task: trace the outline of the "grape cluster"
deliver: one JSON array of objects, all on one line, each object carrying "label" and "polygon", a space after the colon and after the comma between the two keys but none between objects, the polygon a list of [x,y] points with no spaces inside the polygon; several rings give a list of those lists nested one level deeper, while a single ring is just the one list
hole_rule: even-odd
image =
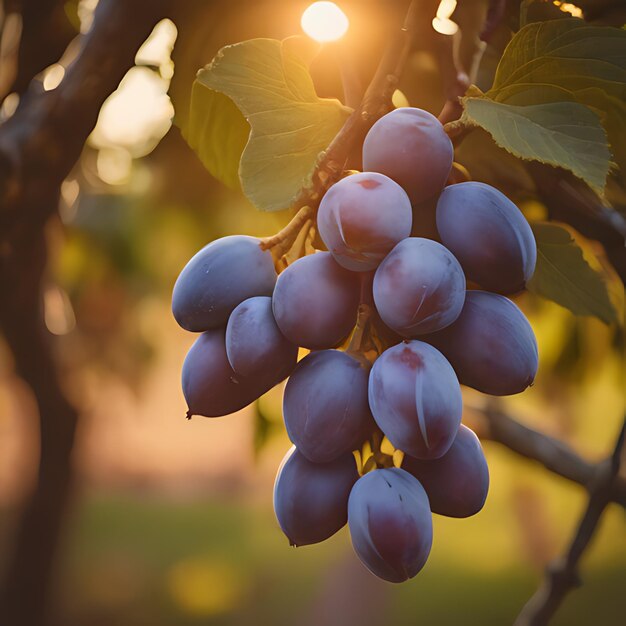
[{"label": "grape cluster", "polygon": [[[370,130],[363,145],[363,172],[349,175],[332,186],[322,198],[317,214],[317,231],[326,250],[299,257],[277,275],[276,260],[268,243],[246,236],[225,237],[206,246],[184,267],[173,292],[173,313],[182,328],[201,333],[183,364],[182,385],[190,415],[219,416],[239,410],[288,376],[282,412],[292,447],[279,468],[274,491],[274,508],[280,526],[293,546],[322,542],[348,523],[355,553],[374,574],[396,583],[415,576],[426,563],[432,543],[432,513],[461,518],[477,513],[485,502],[490,477],[479,439],[461,422],[462,402],[460,383],[493,395],[518,394],[533,382],[539,361],[534,333],[520,309],[505,296],[521,290],[535,269],[536,247],[531,229],[518,208],[498,190],[478,182],[447,184],[453,161],[453,146],[436,118],[420,109],[400,108],[379,119]],[[428,238],[416,228],[429,206],[435,207],[436,233]],[[311,351],[298,362],[299,347]]]}]

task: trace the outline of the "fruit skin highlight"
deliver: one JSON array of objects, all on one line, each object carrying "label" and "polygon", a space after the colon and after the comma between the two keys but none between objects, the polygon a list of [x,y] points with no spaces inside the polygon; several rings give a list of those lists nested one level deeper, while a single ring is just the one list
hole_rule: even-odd
[{"label": "fruit skin highlight", "polygon": [[416,458],[425,459],[439,458],[447,452],[453,442],[460,424],[462,412],[462,400],[460,387],[454,370],[442,353],[429,344],[419,341],[405,341],[386,350],[375,362],[370,373],[369,388],[369,401],[373,416],[380,428],[395,447]]},{"label": "fruit skin highlight", "polygon": [[181,272],[174,286],[172,298],[172,309],[174,317],[181,327],[191,332],[199,332],[225,325],[232,310],[244,300],[253,296],[271,295],[276,281],[276,274],[271,253],[261,249],[259,240],[253,237],[237,235],[216,239],[194,255]]},{"label": "fruit skin highlight", "polygon": [[412,210],[410,201],[404,190],[390,178],[378,173],[364,172],[351,175],[334,184],[326,193],[321,201],[317,216],[319,233],[326,246],[338,263],[347,269],[353,271],[368,271],[376,268],[391,249],[398,243],[410,235],[412,223]]},{"label": "fruit skin highlight", "polygon": [[373,283],[373,296],[376,307],[382,319],[392,330],[405,337],[414,337],[442,329],[454,322],[461,312],[465,296],[466,281],[462,268],[454,256],[442,245],[429,239],[414,237],[410,237],[399,243],[387,256],[376,271]]}]

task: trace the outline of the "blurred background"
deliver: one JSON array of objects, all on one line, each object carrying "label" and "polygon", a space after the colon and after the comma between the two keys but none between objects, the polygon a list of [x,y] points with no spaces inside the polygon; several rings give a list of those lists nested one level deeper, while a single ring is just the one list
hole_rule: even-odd
[{"label": "blurred background", "polygon": [[[262,1],[206,2],[176,23],[168,19],[158,23],[116,92],[105,102],[81,159],[63,185],[59,219],[49,225],[50,266],[45,294],[45,319],[62,366],[63,383],[81,414],[73,461],[79,480],[62,539],[60,567],[54,582],[55,603],[66,626],[152,626],[286,624],[509,624],[536,587],[545,564],[564,550],[587,500],[584,490],[488,441],[484,445],[491,472],[491,489],[484,511],[467,521],[436,517],[434,547],[427,567],[414,579],[397,587],[375,579],[357,562],[346,528],[322,545],[293,549],[281,533],[272,512],[272,484],[279,461],[290,446],[281,421],[282,388],[273,389],[256,405],[224,418],[187,420],[179,380],[182,361],[195,336],[180,330],[169,313],[172,282],[186,262],[205,243],[228,234],[272,235],[289,220],[288,214],[259,214],[242,195],[214,181],[182,138],[177,124],[184,121],[193,76],[224,45],[254,37],[282,38],[301,33],[300,18],[309,2]],[[505,406],[523,421],[566,442],[591,461],[607,455],[624,414],[623,333],[592,318],[578,318],[554,304],[525,293],[516,299],[530,319],[539,342],[540,368],[536,384],[523,395],[507,399]],[[36,474],[37,412],[29,391],[16,376],[9,352],[0,342],[0,567],[10,548],[18,511],[33,487]],[[564,626],[624,624],[626,574],[626,537],[623,509],[611,504],[582,563],[583,587],[569,596],[553,624]],[[366,83],[389,33],[401,20],[404,4],[365,0],[340,3],[351,22],[340,55],[350,55]],[[544,209],[529,193],[519,194],[515,179],[488,167],[502,155],[477,132],[457,157],[478,180],[500,175],[498,185],[536,218]],[[438,113],[444,100],[437,64],[428,50],[415,50],[410,60],[411,78],[398,87],[411,104]],[[342,97],[336,49],[328,44],[313,62],[312,71],[320,96]],[[614,303],[623,314],[623,290],[598,246],[573,233],[596,269],[604,271]],[[89,28],[97,0],[65,3],[66,26],[82,33]],[[64,64],[55,64],[41,74],[44,89],[54,89],[64,76]],[[2,105],[2,116],[10,116],[17,103],[9,95]],[[504,27],[500,45],[511,32]]]}]

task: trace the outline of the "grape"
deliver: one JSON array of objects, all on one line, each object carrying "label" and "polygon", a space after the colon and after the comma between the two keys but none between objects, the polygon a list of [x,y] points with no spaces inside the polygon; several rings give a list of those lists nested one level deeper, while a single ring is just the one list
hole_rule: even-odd
[{"label": "grape", "polygon": [[488,290],[506,294],[521,290],[534,272],[537,253],[535,240],[531,228],[520,210],[503,193],[488,185],[477,182],[465,182],[446,187],[439,198],[436,215],[438,229],[442,242],[459,260],[468,278]]},{"label": "grape", "polygon": [[297,260],[279,275],[273,297],[273,310],[276,321],[282,333],[293,343],[309,349],[323,349],[335,346],[348,334],[355,324],[360,291],[358,277],[337,264],[329,252],[319,252]]},{"label": "grape", "polygon": [[307,459],[293,446],[283,460],[277,474],[274,490],[274,509],[279,524],[291,545],[300,546],[321,542],[330,537],[345,525],[347,520],[347,505],[350,492],[358,477],[355,461],[352,454],[346,454],[330,463],[316,465]]},{"label": "grape", "polygon": [[369,382],[369,402],[374,419],[393,445],[408,454],[421,459],[431,459],[441,457],[451,446],[461,421],[462,407],[461,390],[453,368],[442,354],[427,343],[413,340],[404,342],[385,350],[372,366]]},{"label": "grape", "polygon": [[439,193],[444,186],[451,170],[453,159],[453,147],[440,122],[431,114],[421,109],[405,107],[396,109],[385,115],[374,124],[366,136],[363,147],[363,169],[370,171],[379,172],[388,176],[402,186],[407,193],[414,206]]},{"label": "grape", "polygon": [[405,337],[414,337],[420,334],[433,332],[451,324],[460,314],[463,304],[466,284],[462,269],[455,257],[442,245],[429,239],[413,237],[401,241],[387,256],[376,271],[373,283],[373,296],[376,307],[382,319],[389,327]]},{"label": "grape", "polygon": [[267,296],[255,296],[239,304],[230,315],[226,329],[226,350],[229,363],[236,374],[243,376],[267,376],[269,372],[275,373],[276,384],[288,376],[297,364],[298,347],[288,341],[280,331],[273,316],[271,298]]},{"label": "grape", "polygon": [[418,480],[402,469],[391,468],[373,470],[360,478],[353,487],[348,501],[348,522],[353,546],[358,556],[366,567],[377,576],[390,582],[402,582],[413,577],[422,569],[429,555],[432,543],[432,517],[426,492]]},{"label": "grape", "polygon": [[462,424],[451,447],[440,459],[424,461],[405,455],[402,465],[404,469],[417,478],[428,494],[432,512],[451,517],[462,518],[472,516],[481,510],[486,499],[489,485],[489,471],[480,443],[474,432]]},{"label": "grape", "polygon": [[189,261],[180,274],[174,286],[172,301],[173,314],[180,326],[189,331],[198,332],[225,325],[232,310],[241,302],[250,297],[260,295],[271,296],[276,280],[276,274],[271,253],[261,249],[259,240],[253,237],[237,235],[225,237],[212,242],[202,249]]},{"label": "grape", "polygon": [[182,382],[183,392],[189,408],[188,415],[200,415],[208,417],[223,416],[239,410],[249,404],[273,386],[268,376],[249,378],[240,377],[235,374],[228,361],[225,346],[224,329],[212,329],[201,334],[192,346],[185,359],[182,372]]},{"label": "grape", "polygon": [[454,368],[461,383],[491,395],[509,395],[521,392],[534,382],[538,364],[538,349],[532,328],[521,310],[511,301],[503,296],[483,291],[473,290],[467,292],[463,310],[457,321],[449,327],[424,339],[443,352]]},{"label": "grape", "polygon": [[329,462],[350,451],[359,448],[375,428],[368,403],[368,368],[347,353],[334,350],[325,350],[310,354],[301,361],[289,379],[284,393],[283,412],[288,435],[299,451],[311,461],[317,463]]},{"label": "grape", "polygon": [[412,212],[410,200],[402,188],[388,177],[377,173],[364,172],[346,177],[331,187],[323,197],[318,211],[317,222],[320,235],[326,246],[337,262],[348,270],[357,271],[368,271],[376,268],[388,252],[400,241],[411,233]]}]

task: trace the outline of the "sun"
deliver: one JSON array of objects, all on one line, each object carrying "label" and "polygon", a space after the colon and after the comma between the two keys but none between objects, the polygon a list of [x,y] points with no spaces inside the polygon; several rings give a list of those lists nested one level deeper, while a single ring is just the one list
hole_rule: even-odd
[{"label": "sun", "polygon": [[338,40],[347,32],[349,25],[349,21],[346,15],[335,3],[327,1],[319,1],[313,3],[302,13],[301,24],[303,30],[308,36],[317,41],[323,43]]}]

